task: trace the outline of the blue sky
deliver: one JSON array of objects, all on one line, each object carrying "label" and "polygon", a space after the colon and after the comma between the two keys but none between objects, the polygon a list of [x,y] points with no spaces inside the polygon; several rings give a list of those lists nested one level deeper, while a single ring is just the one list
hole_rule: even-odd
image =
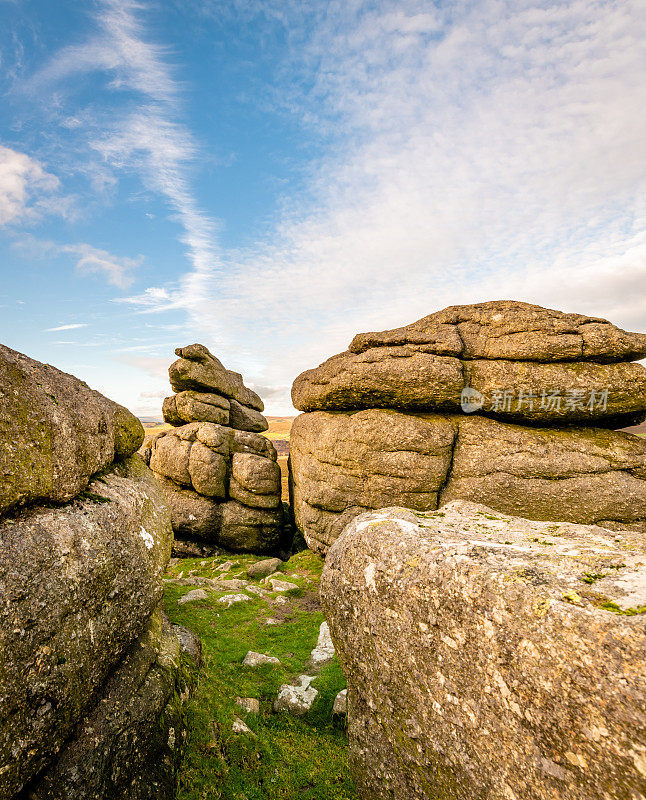
[{"label": "blue sky", "polygon": [[553,2],[489,0],[437,3],[408,0],[311,0],[97,0],[93,2],[0,0],[0,264],[0,341],[75,374],[141,415],[159,414],[174,347],[200,340],[262,394],[269,414],[290,413],[289,389],[296,374],[344,348],[355,332],[403,325],[446,305],[498,298],[522,299],[561,309],[604,316],[628,328],[646,331],[646,156],[646,34],[640,0]]}]

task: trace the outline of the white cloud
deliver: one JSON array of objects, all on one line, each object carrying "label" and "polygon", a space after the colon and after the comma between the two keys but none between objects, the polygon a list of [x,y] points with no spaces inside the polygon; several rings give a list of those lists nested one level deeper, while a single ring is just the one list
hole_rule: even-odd
[{"label": "white cloud", "polygon": [[[287,387],[296,373],[345,347],[353,332],[404,324],[447,304],[512,296],[570,310],[600,314],[626,325],[646,330],[644,199],[646,116],[641,113],[646,41],[635,21],[640,18],[639,0],[575,0],[557,5],[544,0],[462,0],[436,8],[418,0],[392,0],[302,3],[295,0],[232,0],[227,11],[254,16],[253,25],[285,25],[288,47],[283,73],[278,70],[272,97],[276,104],[323,134],[319,159],[308,166],[309,190],[283,199],[271,234],[244,253],[220,253],[215,224],[199,210],[187,171],[200,149],[180,118],[179,87],[165,62],[163,49],[146,43],[136,3],[114,0],[101,6],[98,35],[83,46],[64,50],[40,78],[51,81],[98,68],[110,73],[113,87],[141,93],[142,102],[92,144],[109,165],[138,171],[147,187],[165,196],[180,225],[192,268],[173,286],[154,287],[122,300],[145,311],[186,309],[192,329],[251,382],[270,387]],[[224,14],[228,5],[199,3],[193,7]],[[286,392],[271,410],[287,411]]]},{"label": "white cloud", "polygon": [[63,245],[58,247],[59,252],[67,253],[75,257],[77,270],[81,275],[94,274],[103,274],[109,283],[123,290],[131,285],[134,279],[132,273],[143,261],[143,256],[133,258],[113,255],[104,250],[96,248],[88,244],[77,244]]},{"label": "white cloud", "polygon": [[115,255],[107,251],[93,246],[87,243],[79,243],[61,244],[48,240],[41,240],[29,235],[23,234],[20,239],[15,240],[12,246],[33,258],[42,258],[54,255],[70,255],[75,262],[77,272],[81,275],[99,274],[105,277],[109,283],[121,289],[126,289],[131,285],[134,279],[133,273],[143,262],[143,256],[129,257]]},{"label": "white cloud", "polygon": [[87,323],[74,323],[70,324],[66,324],[44,330],[44,332],[57,332],[67,330],[77,329],[87,327]]},{"label": "white cloud", "polygon": [[47,172],[38,161],[25,154],[4,146],[0,145],[0,225],[25,222],[36,218],[47,205],[47,199],[59,188],[59,181],[55,176]]},{"label": "white cloud", "polygon": [[[136,172],[147,187],[164,197],[181,229],[180,239],[186,247],[192,270],[186,277],[186,290],[196,296],[219,268],[219,258],[216,240],[216,225],[200,209],[193,193],[188,172],[199,151],[191,131],[178,120],[180,87],[165,59],[167,49],[146,40],[141,15],[146,6],[135,0],[102,0],[95,18],[99,30],[84,43],[64,48],[28,84],[35,92],[55,84],[59,86],[67,81],[68,88],[76,86],[76,80],[71,86],[68,79],[99,71],[109,77],[108,88],[113,91],[135,94],[138,98],[133,111],[131,103],[123,105],[125,110],[114,115],[104,134],[97,139],[92,121],[95,115],[77,114],[67,120],[76,130],[86,128],[91,138],[89,145],[111,168]],[[150,290],[142,298],[144,307],[153,299],[162,300],[163,290]],[[166,309],[181,307],[182,301],[176,298],[165,305]]]},{"label": "white cloud", "polygon": [[[345,347],[353,332],[404,324],[448,304],[512,296],[570,310],[600,314],[642,330],[646,329],[644,199],[646,116],[640,112],[646,60],[637,0],[577,0],[559,5],[533,0],[458,2],[428,14],[418,0],[316,4],[312,15],[283,0],[256,8],[274,19],[282,16],[296,44],[288,74],[292,84],[297,66],[309,93],[299,98],[286,87],[278,87],[303,120],[325,129],[332,142],[311,169],[309,193],[286,199],[272,236],[245,253],[229,256],[225,275],[210,289],[207,281],[183,284],[181,300],[205,335],[245,362],[258,382],[288,383],[296,372]],[[205,314],[209,298],[217,313]]]}]

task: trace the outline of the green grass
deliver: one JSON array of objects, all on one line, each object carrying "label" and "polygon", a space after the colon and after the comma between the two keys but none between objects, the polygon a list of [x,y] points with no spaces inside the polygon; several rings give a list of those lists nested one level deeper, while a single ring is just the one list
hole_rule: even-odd
[{"label": "green grass", "polygon": [[[180,779],[179,800],[259,800],[263,798],[298,800],[342,800],[356,797],[347,766],[347,740],[343,732],[332,726],[332,704],[337,693],[347,685],[335,658],[322,669],[312,685],[320,692],[310,712],[301,719],[271,712],[280,686],[302,673],[315,674],[305,666],[315,645],[323,616],[318,605],[318,586],[323,562],[315,553],[304,551],[296,554],[280,571],[300,588],[285,595],[285,604],[276,603],[277,592],[226,608],[215,601],[226,593],[205,588],[210,598],[178,606],[177,599],[193,587],[166,583],[165,608],[172,621],[190,627],[202,639],[204,662],[198,688],[188,707],[189,732]],[[183,559],[169,569],[168,577],[188,576],[189,570],[204,577],[246,578],[246,567],[259,557],[246,555],[222,555],[207,559]],[[251,669],[241,663],[248,649],[278,657],[282,663]],[[235,703],[236,696],[259,698],[261,715],[248,714]],[[231,730],[234,715],[243,719],[255,735],[233,734]],[[216,567],[229,559],[237,564],[224,574]],[[268,616],[285,620],[279,625],[263,624]]]}]

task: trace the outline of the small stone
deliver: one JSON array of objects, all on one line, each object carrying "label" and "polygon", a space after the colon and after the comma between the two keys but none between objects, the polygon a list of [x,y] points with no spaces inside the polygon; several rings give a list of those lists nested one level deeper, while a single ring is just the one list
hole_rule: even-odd
[{"label": "small stone", "polygon": [[281,663],[279,659],[275,657],[252,651],[248,651],[242,663],[247,666],[253,667],[262,666],[268,664],[279,664]]},{"label": "small stone", "polygon": [[242,734],[255,735],[251,730],[244,722],[244,721],[237,717],[234,717],[232,728],[232,733]]},{"label": "small stone", "polygon": [[225,572],[223,571],[228,571],[234,566],[234,562],[230,561],[227,561],[217,567],[215,570]]},{"label": "small stone", "polygon": [[265,559],[250,565],[247,571],[247,575],[251,578],[264,578],[276,572],[282,564],[281,560],[277,558],[272,558],[270,559]]},{"label": "small stone", "polygon": [[278,579],[270,579],[269,582],[272,588],[272,591],[285,592],[301,588],[296,584],[291,582],[276,580]]},{"label": "small stone", "polygon": [[198,600],[208,599],[208,594],[202,589],[198,588],[190,591],[178,599],[178,605],[181,605]]},{"label": "small stone", "polygon": [[335,649],[330,634],[328,623],[324,621],[321,625],[320,628],[317,644],[311,655],[312,664],[321,665],[332,659],[335,653]]},{"label": "small stone", "polygon": [[229,607],[235,603],[247,601],[251,599],[248,595],[239,593],[241,594],[229,594],[218,598],[217,602],[225,605]]},{"label": "small stone", "polygon": [[272,602],[273,602],[280,605],[284,604],[287,602],[284,596],[281,595],[274,598],[273,598]]},{"label": "small stone", "polygon": [[247,697],[245,698],[237,697],[235,701],[239,706],[249,713],[260,714],[260,704],[258,698],[253,698]]},{"label": "small stone", "polygon": [[315,676],[300,675],[298,679],[298,685],[283,684],[280,688],[278,696],[273,706],[275,712],[285,711],[295,716],[302,716],[310,710],[314,701],[318,694],[318,691],[310,685]]},{"label": "small stone", "polygon": [[278,625],[283,624],[283,620],[282,620],[275,618],[269,617],[265,619],[265,625]]},{"label": "small stone", "polygon": [[232,590],[246,589],[248,585],[247,581],[240,579],[219,580],[219,584],[225,589]]},{"label": "small stone", "polygon": [[255,595],[262,596],[270,593],[268,590],[262,587],[252,585],[248,585],[245,590],[251,592]]},{"label": "small stone", "polygon": [[339,692],[335,698],[333,706],[333,716],[342,715],[347,715],[347,689],[344,689]]}]

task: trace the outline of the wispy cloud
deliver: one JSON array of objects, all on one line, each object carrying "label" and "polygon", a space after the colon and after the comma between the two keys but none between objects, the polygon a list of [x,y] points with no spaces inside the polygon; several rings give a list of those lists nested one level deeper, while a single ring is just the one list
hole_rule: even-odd
[{"label": "wispy cloud", "polygon": [[[293,0],[242,0],[184,3],[200,12],[249,14],[260,39],[263,26],[283,26],[288,44],[282,73],[278,68],[270,94],[276,107],[323,133],[319,158],[308,166],[308,189],[282,200],[271,233],[245,252],[220,253],[216,225],[200,208],[190,178],[200,147],[181,117],[181,86],[174,77],[167,50],[146,41],[142,4],[111,0],[100,5],[97,34],[84,44],[63,50],[34,81],[51,83],[99,69],[108,76],[110,88],[140,98],[99,137],[92,130],[91,145],[112,168],[138,172],[147,187],[165,198],[179,225],[191,267],[172,285],[149,287],[122,301],[146,312],[185,309],[195,330],[261,386],[288,387],[296,373],[346,345],[353,332],[403,324],[447,304],[514,296],[567,309],[614,316],[616,321],[646,330],[645,162],[646,116],[640,113],[646,41],[635,22],[641,15],[638,0],[575,0],[557,5],[545,0],[461,0],[435,8],[416,0],[390,0],[304,3]],[[286,388],[280,410],[287,410]]]},{"label": "wispy cloud", "polygon": [[169,50],[147,40],[141,17],[146,8],[145,4],[131,0],[102,0],[95,18],[99,31],[83,43],[64,48],[30,81],[29,86],[34,91],[56,84],[70,87],[69,79],[97,72],[107,75],[109,90],[130,96],[134,100],[114,115],[104,134],[97,138],[94,127],[81,114],[74,117],[76,129],[87,125],[90,146],[111,168],[138,174],[147,188],[164,197],[180,230],[180,238],[185,246],[191,267],[184,279],[182,288],[171,298],[167,290],[151,289],[142,296],[144,307],[152,298],[162,302],[165,309],[185,307],[185,295],[201,296],[221,266],[216,237],[217,226],[200,208],[191,186],[190,172],[200,150],[190,130],[181,122],[179,97],[182,88],[168,62]]},{"label": "wispy cloud", "polygon": [[45,211],[53,208],[50,202],[51,195],[58,190],[60,184],[57,177],[47,172],[39,162],[26,154],[0,145],[0,225],[21,223],[32,221]]},{"label": "wispy cloud", "polygon": [[78,243],[62,244],[48,240],[41,240],[29,235],[24,234],[14,242],[14,247],[32,257],[41,258],[54,255],[62,255],[71,256],[76,266],[76,271],[81,275],[90,275],[97,274],[106,278],[108,282],[120,289],[126,289],[133,283],[135,270],[142,264],[144,259],[141,255],[134,257],[116,255],[86,243]]},{"label": "wispy cloud", "polygon": [[58,332],[68,330],[83,328],[88,327],[87,323],[72,323],[50,328],[44,330],[44,332]]},{"label": "wispy cloud", "polygon": [[[235,297],[235,303],[217,303],[218,315],[204,315],[204,284],[184,292],[183,301],[207,337],[230,331],[227,345],[260,371],[259,380],[288,384],[295,373],[345,346],[354,331],[403,324],[447,304],[511,296],[569,309],[613,316],[619,322],[646,330],[644,239],[646,116],[638,112],[646,65],[645,40],[635,21],[640,15],[637,0],[580,0],[556,5],[538,0],[458,2],[431,11],[417,0],[303,4],[269,1],[243,4],[249,12],[286,26],[293,44],[287,74],[292,86],[305,87],[300,96],[285,84],[276,87],[291,108],[312,126],[325,129],[331,141],[312,168],[309,191],[285,200],[271,237],[244,253],[229,254],[227,271],[209,298]],[[253,308],[263,309],[260,327],[248,315]]]}]

